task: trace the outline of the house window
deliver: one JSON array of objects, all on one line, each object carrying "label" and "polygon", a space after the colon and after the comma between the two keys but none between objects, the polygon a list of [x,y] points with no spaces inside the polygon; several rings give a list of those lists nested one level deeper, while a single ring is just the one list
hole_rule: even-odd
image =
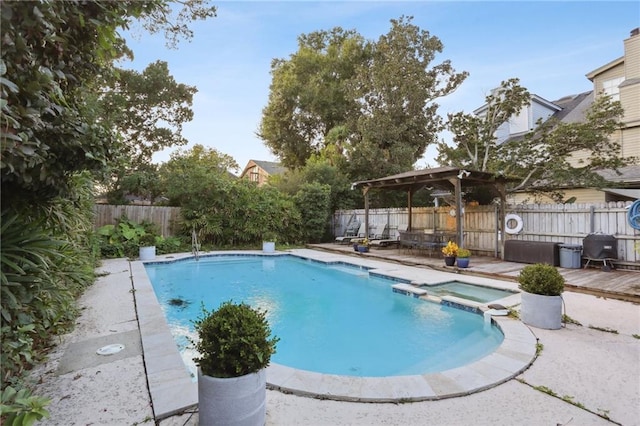
[{"label": "house window", "polygon": [[254,182],[258,182],[259,180],[259,174],[257,170],[255,169],[253,170],[256,170],[249,173],[250,179],[250,180]]},{"label": "house window", "polygon": [[619,85],[624,81],[624,77],[619,77],[612,79],[603,81],[603,93],[610,96],[614,101],[619,101]]}]

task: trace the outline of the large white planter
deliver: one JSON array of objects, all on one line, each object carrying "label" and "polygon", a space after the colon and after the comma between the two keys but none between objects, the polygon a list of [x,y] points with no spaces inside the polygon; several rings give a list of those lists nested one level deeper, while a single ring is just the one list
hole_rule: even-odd
[{"label": "large white planter", "polygon": [[520,317],[525,324],[539,328],[552,330],[561,328],[562,318],[562,296],[547,296],[521,292],[521,304]]},{"label": "large white planter", "polygon": [[198,399],[199,425],[204,426],[226,425],[243,426],[264,426],[266,419],[266,368],[258,372],[234,378],[218,378],[203,375],[198,368]]},{"label": "large white planter", "polygon": [[264,241],[263,244],[263,252],[266,253],[274,253],[275,251],[275,242]]},{"label": "large white planter", "polygon": [[143,261],[146,260],[151,260],[155,259],[156,255],[156,247],[154,246],[148,246],[144,247],[139,247],[139,260]]}]

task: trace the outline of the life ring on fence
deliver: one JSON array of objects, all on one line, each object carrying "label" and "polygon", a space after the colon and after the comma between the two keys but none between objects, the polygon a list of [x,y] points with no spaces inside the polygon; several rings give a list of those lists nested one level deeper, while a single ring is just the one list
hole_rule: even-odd
[{"label": "life ring on fence", "polygon": [[640,200],[636,200],[630,207],[628,211],[628,220],[629,224],[632,228],[636,230],[640,230]]},{"label": "life ring on fence", "polygon": [[[521,217],[519,215],[515,214],[507,214],[505,217],[505,232],[508,234],[517,234],[522,231],[523,227],[523,221]],[[517,222],[515,227],[511,227],[509,226],[509,222],[513,220],[513,221]]]}]

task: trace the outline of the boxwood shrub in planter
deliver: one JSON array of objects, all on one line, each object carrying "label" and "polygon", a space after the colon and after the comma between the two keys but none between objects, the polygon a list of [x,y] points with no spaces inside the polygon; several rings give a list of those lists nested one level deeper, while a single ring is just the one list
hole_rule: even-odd
[{"label": "boxwood shrub in planter", "polygon": [[457,253],[456,262],[458,267],[461,268],[465,268],[469,267],[470,259],[471,255],[471,251],[467,249],[463,248],[459,248]]},{"label": "boxwood shrub in planter", "polygon": [[145,233],[144,235],[140,236],[138,240],[139,248],[139,260],[151,260],[155,259],[156,253],[156,236],[150,233]]},{"label": "boxwood shrub in planter", "polygon": [[556,267],[546,264],[536,264],[526,266],[520,273],[518,277],[519,287],[523,292],[521,295],[521,308],[520,317],[524,323],[538,328],[549,329],[557,329],[561,328],[562,316],[562,299],[561,295],[564,289],[565,280]]},{"label": "boxwood shrub in planter", "polygon": [[198,366],[199,422],[204,425],[264,425],[266,416],[266,369],[275,350],[278,337],[272,337],[265,311],[255,309],[244,303],[236,304],[230,300],[221,304],[217,310],[209,312],[203,307],[202,315],[194,323],[199,339],[194,345],[199,355],[193,359]]}]

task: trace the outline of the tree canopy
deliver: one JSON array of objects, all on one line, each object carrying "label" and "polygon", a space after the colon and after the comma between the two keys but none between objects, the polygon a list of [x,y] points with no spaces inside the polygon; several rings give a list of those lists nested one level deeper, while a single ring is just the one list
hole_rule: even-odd
[{"label": "tree canopy", "polygon": [[367,41],[354,30],[346,31],[338,27],[330,31],[321,31],[299,36],[298,51],[287,60],[278,58],[272,62],[272,81],[268,103],[264,110],[258,134],[286,167],[295,169],[303,167],[312,155],[319,155],[327,159],[352,179],[377,177],[410,169],[424,153],[428,145],[435,142],[442,123],[436,112],[437,106],[435,100],[452,92],[468,76],[465,72],[457,73],[448,60],[432,66],[435,56],[444,49],[440,40],[414,25],[410,16],[391,21],[391,30],[376,41]]},{"label": "tree canopy", "polygon": [[142,72],[118,68],[111,79],[106,82],[98,99],[102,119],[116,130],[121,145],[122,156],[126,166],[134,168],[152,161],[152,154],[168,147],[185,145],[188,141],[181,135],[182,125],[194,118],[191,108],[193,97],[197,90],[195,87],[177,83],[170,73],[166,62],[157,61],[147,66]]},{"label": "tree canopy", "polygon": [[172,6],[167,0],[155,0],[146,2],[128,1],[61,2],[41,1],[1,2],[2,49],[0,63],[2,154],[0,165],[3,198],[18,200],[46,200],[66,193],[69,188],[69,179],[74,173],[85,170],[103,177],[109,170],[108,165],[122,161],[124,152],[111,123],[101,117],[98,94],[104,81],[115,81],[114,61],[130,52],[118,31],[127,28],[134,20],[140,20],[153,31],[164,31],[170,39],[190,34],[185,28],[186,20],[193,18],[204,18],[215,15],[215,8],[207,6],[205,0],[189,0],[181,3],[182,7],[175,20]]}]

